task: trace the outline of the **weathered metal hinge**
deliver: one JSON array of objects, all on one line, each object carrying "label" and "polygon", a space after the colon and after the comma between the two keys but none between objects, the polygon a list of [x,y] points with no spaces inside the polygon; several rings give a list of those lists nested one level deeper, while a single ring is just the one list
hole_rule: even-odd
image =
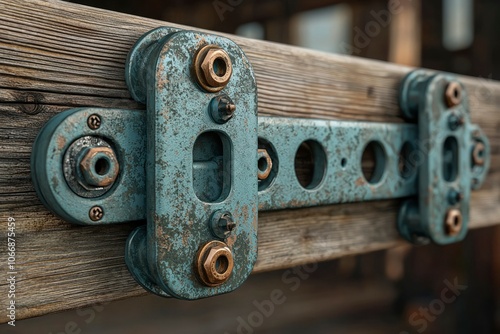
[{"label": "weathered metal hinge", "polygon": [[[133,98],[147,106],[147,111],[88,108],[73,109],[61,113],[49,121],[41,131],[34,145],[32,159],[32,177],[38,196],[47,207],[67,222],[86,225],[109,224],[147,220],[147,224],[137,228],[128,239],[125,259],[131,274],[144,288],[159,295],[188,299],[196,299],[230,292],[242,284],[251,272],[257,257],[257,215],[259,211],[394,198],[411,198],[402,207],[398,221],[401,234],[413,243],[428,240],[443,244],[461,240],[467,232],[470,191],[480,186],[487,173],[490,153],[487,139],[477,126],[471,125],[465,90],[452,75],[419,71],[413,72],[402,83],[401,104],[405,117],[413,123],[397,124],[334,121],[269,117],[257,117],[257,87],[252,67],[242,50],[229,39],[204,33],[167,28],[159,28],[143,36],[132,49],[127,60],[126,81]],[[370,175],[363,172],[362,157],[368,151],[372,152],[375,163]],[[302,175],[301,162],[309,172]]]}]

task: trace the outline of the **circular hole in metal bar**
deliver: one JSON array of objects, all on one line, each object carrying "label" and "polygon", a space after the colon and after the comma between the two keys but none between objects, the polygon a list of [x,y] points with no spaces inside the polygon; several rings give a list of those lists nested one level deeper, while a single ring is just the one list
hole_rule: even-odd
[{"label": "circular hole in metal bar", "polygon": [[99,158],[96,162],[94,167],[97,174],[103,176],[101,175],[105,175],[109,172],[110,168],[110,164],[109,161],[105,158]]},{"label": "circular hole in metal bar", "polygon": [[398,168],[400,174],[403,178],[407,179],[411,177],[415,173],[416,169],[416,162],[412,158],[412,153],[415,152],[415,147],[412,143],[407,141],[403,145],[400,151],[399,157]]},{"label": "circular hole in metal bar", "polygon": [[320,185],[324,178],[326,171],[327,160],[325,151],[320,143],[314,140],[309,140],[302,143],[297,150],[295,158],[295,171],[297,179],[303,188],[310,190],[317,188]]},{"label": "circular hole in metal bar", "polygon": [[385,151],[381,143],[377,141],[371,141],[365,148],[362,157],[361,162],[361,166],[363,174],[367,182],[371,184],[375,184],[381,181],[384,175],[386,167],[386,161],[387,159]]},{"label": "circular hole in metal bar", "polygon": [[453,182],[457,179],[458,175],[458,167],[459,157],[458,142],[455,137],[449,136],[445,141],[443,145],[443,155],[442,159],[443,159],[442,163],[443,169],[443,178],[448,182]]}]

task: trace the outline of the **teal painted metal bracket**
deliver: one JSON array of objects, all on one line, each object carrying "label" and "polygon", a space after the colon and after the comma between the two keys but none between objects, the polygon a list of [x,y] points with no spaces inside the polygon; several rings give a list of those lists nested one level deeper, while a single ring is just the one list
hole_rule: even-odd
[{"label": "teal painted metal bracket", "polygon": [[34,144],[32,159],[32,178],[39,198],[53,212],[68,222],[84,225],[111,224],[146,220],[147,224],[137,228],[128,238],[125,259],[132,276],[147,290],[158,295],[190,300],[208,297],[232,291],[242,284],[251,272],[257,257],[257,212],[261,211],[383,199],[406,198],[398,217],[398,227],[403,237],[412,242],[432,241],[441,244],[462,240],[467,231],[470,193],[484,182],[489,167],[490,151],[488,140],[477,126],[470,123],[466,92],[454,76],[418,70],[413,72],[403,81],[401,91],[401,108],[409,123],[394,124],[266,117],[257,117],[257,86],[251,65],[242,50],[228,38],[165,27],[157,29],[143,36],[132,49],[127,60],[126,81],[133,98],[147,106],[147,111],[88,108],[73,109],[60,113],[45,125]]},{"label": "teal painted metal bracket", "polygon": [[418,167],[418,196],[405,202],[401,208],[398,220],[399,231],[404,238],[414,243],[426,243],[430,241],[440,244],[448,244],[462,240],[466,236],[469,222],[469,210],[471,190],[479,188],[483,182],[490,164],[490,148],[488,140],[478,127],[471,124],[468,97],[465,89],[454,76],[422,70],[418,70],[411,73],[404,79],[401,87],[400,102],[404,116],[409,120],[418,124],[418,143],[413,159]]}]

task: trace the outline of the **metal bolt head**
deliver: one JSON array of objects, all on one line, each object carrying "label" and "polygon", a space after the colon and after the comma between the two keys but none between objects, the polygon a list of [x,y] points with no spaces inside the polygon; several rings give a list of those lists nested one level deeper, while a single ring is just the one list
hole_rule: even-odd
[{"label": "metal bolt head", "polygon": [[451,82],[447,85],[445,93],[445,100],[448,107],[451,108],[456,106],[460,104],[462,100],[462,90],[461,85],[457,82]]},{"label": "metal bolt head", "polygon": [[484,144],[480,142],[477,142],[474,147],[473,149],[472,156],[473,164],[476,166],[483,166],[485,163],[485,150],[486,148]]},{"label": "metal bolt head", "polygon": [[452,209],[447,212],[445,220],[445,231],[448,236],[454,236],[458,235],[461,231],[463,226],[463,220],[461,212],[457,209]]},{"label": "metal bolt head", "polygon": [[221,239],[226,239],[236,227],[237,225],[233,218],[232,214],[227,211],[217,210],[212,216],[210,220],[210,227],[213,235]]},{"label": "metal bolt head", "polygon": [[101,220],[104,215],[104,213],[103,209],[99,206],[95,206],[91,208],[89,212],[89,218],[93,221],[97,221]]},{"label": "metal bolt head", "polygon": [[83,176],[84,182],[90,186],[97,187],[106,187],[112,185],[117,179],[119,172],[119,163],[113,150],[108,147],[92,147],[85,152],[83,157],[80,162],[80,170]]},{"label": "metal bolt head", "polygon": [[202,88],[210,92],[217,92],[223,89],[229,82],[233,71],[232,66],[232,62],[226,51],[215,45],[208,45],[201,48],[196,55],[194,61],[194,71],[198,82]]},{"label": "metal bolt head", "polygon": [[232,252],[226,244],[219,241],[211,241],[203,246],[198,253],[195,265],[198,276],[201,282],[207,286],[212,287],[218,286],[226,282],[230,277],[234,266],[234,262]]},{"label": "metal bolt head", "polygon": [[99,115],[95,114],[94,114],[90,116],[89,117],[87,120],[87,124],[90,129],[95,130],[99,129],[99,128],[101,125],[101,119]]},{"label": "metal bolt head", "polygon": [[214,122],[219,124],[223,124],[229,121],[233,117],[236,110],[236,106],[229,96],[228,97],[226,94],[213,98],[211,102],[209,107],[211,116]]}]

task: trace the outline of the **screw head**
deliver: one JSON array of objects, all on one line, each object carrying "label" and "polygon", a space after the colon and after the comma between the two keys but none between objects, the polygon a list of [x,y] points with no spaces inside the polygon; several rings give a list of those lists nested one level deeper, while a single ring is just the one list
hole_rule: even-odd
[{"label": "screw head", "polygon": [[232,62],[226,51],[215,45],[206,45],[199,50],[195,56],[193,66],[197,81],[203,89],[209,92],[217,92],[223,89],[229,82],[233,71],[232,66]]},{"label": "screw head", "polygon": [[453,131],[457,130],[460,126],[464,125],[465,122],[463,116],[458,116],[454,114],[451,114],[448,121],[449,128]]},{"label": "screw head", "polygon": [[99,129],[99,128],[101,125],[101,119],[99,115],[95,114],[94,114],[88,117],[87,124],[90,129],[95,130]]},{"label": "screw head", "polygon": [[232,253],[228,246],[224,243],[219,241],[211,241],[202,246],[197,255],[195,267],[199,280],[207,286],[212,287],[218,286],[226,282],[230,277],[234,266],[234,262]]},{"label": "screw head", "polygon": [[104,215],[104,212],[101,206],[95,206],[91,208],[89,212],[89,218],[93,221],[98,221],[102,219]]},{"label": "screw head", "polygon": [[266,180],[270,175],[272,170],[273,164],[271,157],[266,149],[258,149],[258,158],[257,162],[258,170],[257,176],[259,181]]},{"label": "screw head", "polygon": [[447,85],[445,93],[445,100],[448,107],[451,108],[456,106],[460,104],[462,99],[462,90],[461,85],[457,82],[451,82]]},{"label": "screw head", "polygon": [[236,227],[236,223],[235,223],[231,214],[227,212],[225,213],[224,213],[220,219],[218,224],[219,228],[225,231],[229,232],[233,231]]}]

